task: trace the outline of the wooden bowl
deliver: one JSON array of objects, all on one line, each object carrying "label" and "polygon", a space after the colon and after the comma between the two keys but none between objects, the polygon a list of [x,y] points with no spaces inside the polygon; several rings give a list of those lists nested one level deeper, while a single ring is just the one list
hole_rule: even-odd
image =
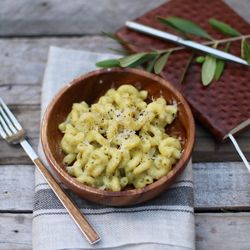
[{"label": "wooden bowl", "polygon": [[[190,158],[194,144],[195,128],[193,117],[189,107],[187,103],[180,93],[165,80],[153,74],[137,69],[128,69],[115,68],[111,69],[104,69],[91,72],[74,80],[67,85],[53,98],[46,111],[42,122],[41,137],[43,147],[47,160],[65,185],[80,196],[86,199],[94,202],[112,206],[125,206],[140,203],[151,199],[165,190],[184,169]],[[148,90],[150,96],[157,97],[163,96],[167,101],[174,100],[178,103],[178,115],[174,122],[168,128],[166,132],[182,138],[183,146],[184,150],[181,158],[174,166],[171,172],[157,181],[143,188],[137,189],[126,190],[118,192],[105,191],[90,187],[77,181],[65,171],[65,167],[62,162],[64,155],[60,147],[60,142],[63,135],[58,129],[58,125],[63,122],[70,111],[73,103],[78,102],[85,101],[89,104],[96,102],[100,96],[104,95],[107,90],[113,87],[116,88],[123,84],[131,84],[140,89]]]}]

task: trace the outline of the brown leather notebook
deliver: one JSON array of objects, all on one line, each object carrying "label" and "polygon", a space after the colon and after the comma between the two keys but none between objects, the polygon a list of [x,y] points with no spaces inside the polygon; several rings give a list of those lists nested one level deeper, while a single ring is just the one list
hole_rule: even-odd
[{"label": "brown leather notebook", "polygon": [[[191,50],[186,49],[173,53],[170,57],[166,67],[161,75],[176,87],[187,99],[193,111],[195,118],[211,131],[216,138],[221,141],[227,138],[228,133],[232,132],[234,134],[240,131],[250,125],[250,67],[229,62],[226,63],[225,71],[219,81],[214,81],[209,87],[204,87],[201,83],[201,65],[193,63],[189,69],[184,82],[180,84],[181,75],[186,64],[192,52]],[[216,39],[227,38],[209,25],[207,21],[210,18],[215,18],[229,24],[243,34],[250,34],[250,25],[241,17],[227,5],[223,1],[217,0],[203,1],[205,0],[173,0],[166,3],[138,18],[135,21],[152,27],[178,35],[171,29],[156,20],[156,16],[161,16],[165,17],[172,16],[177,16],[189,19],[198,24],[212,35]],[[176,47],[176,45],[123,27],[115,33],[122,39],[136,43],[136,45],[126,45],[127,48],[134,52],[145,51],[152,49],[163,49]],[[240,57],[240,42],[232,42],[229,52]],[[192,37],[192,39],[201,43],[203,40],[196,37]]]}]

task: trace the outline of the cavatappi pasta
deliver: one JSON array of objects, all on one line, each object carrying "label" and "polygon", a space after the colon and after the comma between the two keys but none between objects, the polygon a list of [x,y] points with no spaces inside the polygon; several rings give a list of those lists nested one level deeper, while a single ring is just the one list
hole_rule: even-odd
[{"label": "cavatappi pasta", "polygon": [[140,188],[152,183],[168,173],[176,162],[181,156],[181,145],[179,140],[166,134],[165,129],[167,125],[172,123],[177,114],[177,105],[167,105],[165,99],[161,97],[149,103],[145,103],[148,93],[144,90],[140,91],[131,85],[122,85],[117,90],[113,89],[108,90],[104,96],[100,97],[98,102],[89,106],[86,102],[74,103],[71,111],[67,117],[66,121],[59,125],[59,129],[64,135],[61,141],[61,148],[66,155],[63,160],[69,174],[74,177],[80,182],[93,187],[105,190],[119,191],[129,185]]}]

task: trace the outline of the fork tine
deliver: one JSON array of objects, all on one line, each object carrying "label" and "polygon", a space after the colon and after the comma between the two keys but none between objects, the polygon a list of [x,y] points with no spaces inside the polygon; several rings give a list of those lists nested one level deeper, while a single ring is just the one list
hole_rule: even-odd
[{"label": "fork tine", "polygon": [[13,125],[11,121],[7,116],[4,111],[2,107],[0,105],[0,113],[7,124],[12,133],[17,133],[17,130]]},{"label": "fork tine", "polygon": [[2,127],[5,132],[8,136],[12,136],[12,133],[8,127],[6,123],[0,114],[0,125],[2,125]]},{"label": "fork tine", "polygon": [[0,134],[3,139],[6,139],[7,135],[3,129],[1,125],[1,122],[0,124]]},{"label": "fork tine", "polygon": [[0,103],[2,106],[4,110],[9,117],[12,122],[19,131],[20,129],[21,131],[22,127],[13,114],[7,106],[3,101],[1,97],[0,99]]}]

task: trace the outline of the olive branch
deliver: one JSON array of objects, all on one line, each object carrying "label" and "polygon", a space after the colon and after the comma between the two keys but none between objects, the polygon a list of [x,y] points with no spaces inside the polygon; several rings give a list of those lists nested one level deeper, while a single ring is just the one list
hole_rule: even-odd
[{"label": "olive branch", "polygon": [[[250,35],[244,35],[229,25],[223,22],[213,18],[209,19],[208,22],[211,26],[223,34],[231,37],[219,40],[214,38],[198,25],[191,21],[183,18],[173,16],[168,18],[161,17],[157,17],[157,20],[178,32],[183,38],[189,39],[190,35],[194,35],[208,40],[202,44],[211,46],[215,48],[222,44],[225,44],[224,49],[225,52],[229,52],[231,43],[237,41],[241,41],[241,58],[246,60],[250,65],[250,45],[247,41]],[[132,54],[126,50],[112,50],[126,56],[116,59],[110,59],[97,62],[96,66],[105,68],[110,67],[123,67],[121,68],[143,66],[148,71],[159,75],[167,65],[169,57],[177,51],[185,49],[187,48],[179,46],[163,50],[151,49],[148,51]],[[214,80],[218,81],[221,77],[225,68],[225,60],[213,56],[206,53],[204,56],[199,56],[195,58],[195,62],[201,64],[201,80],[203,85],[207,86]],[[110,33],[102,33],[105,35],[118,42],[122,45],[133,44],[131,45],[143,47],[142,45],[134,42],[133,43],[119,38],[115,35]],[[187,61],[182,74],[180,78],[180,82],[183,83],[189,68],[194,58],[193,52]]]}]

